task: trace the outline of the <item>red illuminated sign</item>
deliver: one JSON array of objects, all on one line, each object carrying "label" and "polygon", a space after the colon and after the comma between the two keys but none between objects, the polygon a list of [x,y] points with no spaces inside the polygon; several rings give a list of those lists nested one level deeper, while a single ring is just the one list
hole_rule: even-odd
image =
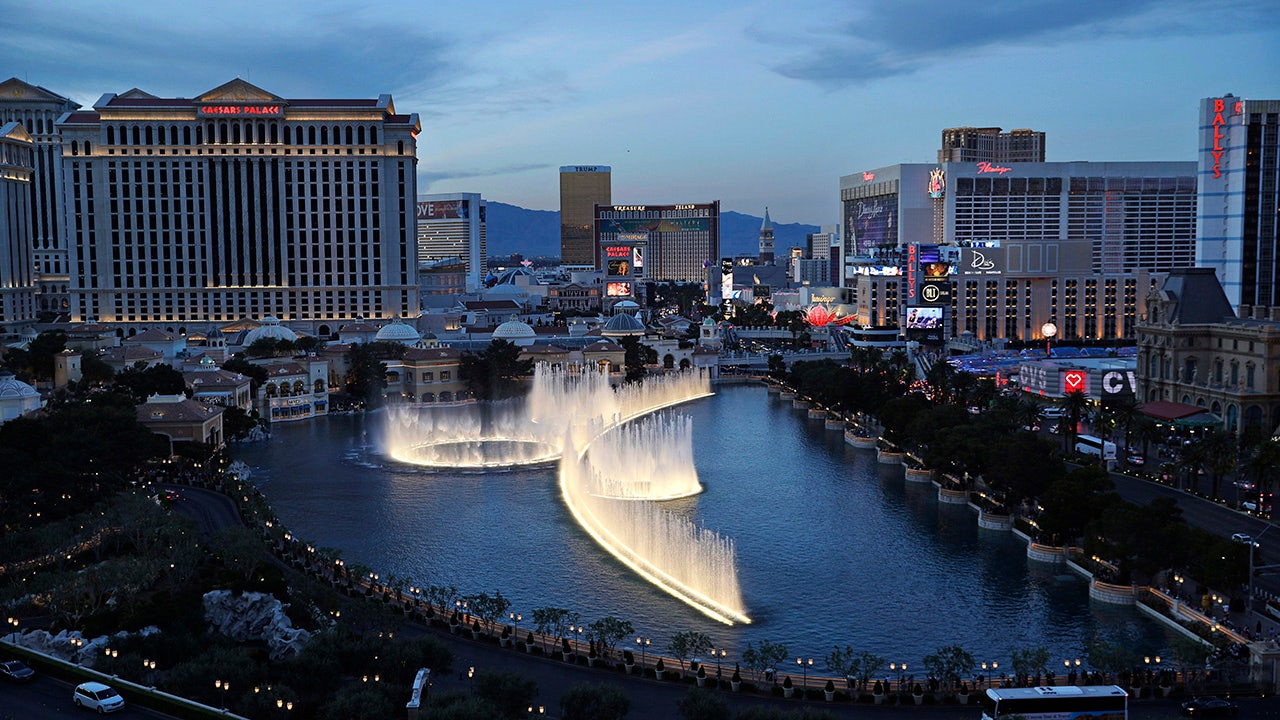
[{"label": "red illuminated sign", "polygon": [[913,304],[916,297],[916,290],[918,266],[918,245],[912,244],[907,246],[907,296],[909,304]]},{"label": "red illuminated sign", "polygon": [[606,249],[606,257],[617,258],[631,259],[632,255],[632,250],[631,246],[608,246]]},{"label": "red illuminated sign", "polygon": [[[1214,99],[1214,110],[1215,116],[1212,122],[1213,134],[1213,147],[1211,153],[1214,159],[1212,171],[1214,179],[1222,177],[1220,165],[1222,157],[1225,151],[1221,141],[1226,137],[1221,128],[1227,124],[1222,114],[1226,112],[1225,99]],[[1242,102],[1237,101],[1234,106],[1234,113],[1239,115],[1242,111]]]},{"label": "red illuminated sign", "polygon": [[1087,390],[1088,378],[1087,372],[1079,370],[1067,370],[1062,375],[1064,392],[1079,392],[1083,393]]},{"label": "red illuminated sign", "polygon": [[875,177],[874,173],[870,172],[862,171],[862,178],[864,182],[868,182],[873,181]]},{"label": "red illuminated sign", "polygon": [[978,173],[983,174],[993,173],[1002,175],[1012,170],[1010,167],[994,165],[992,163],[985,161],[981,161],[976,164]]},{"label": "red illuminated sign", "polygon": [[200,115],[233,116],[281,116],[283,107],[275,105],[206,105],[199,108]]}]

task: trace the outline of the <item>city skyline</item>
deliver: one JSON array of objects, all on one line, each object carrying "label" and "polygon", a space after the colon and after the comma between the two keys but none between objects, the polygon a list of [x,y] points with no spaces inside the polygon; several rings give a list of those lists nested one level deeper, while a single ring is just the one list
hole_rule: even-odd
[{"label": "city skyline", "polygon": [[88,2],[31,13],[0,0],[0,12],[22,20],[21,31],[0,38],[0,62],[9,74],[90,107],[104,93],[138,88],[159,96],[194,96],[238,76],[283,97],[360,97],[392,93],[399,111],[420,113],[419,193],[479,192],[487,199],[538,209],[558,209],[558,166],[569,164],[612,165],[615,202],[721,201],[724,209],[761,215],[767,205],[775,222],[836,223],[840,176],[864,169],[934,159],[944,127],[989,125],[1045,131],[1049,161],[1195,160],[1198,99],[1230,93],[1254,99],[1280,97],[1273,71],[1280,63],[1280,14],[1266,3],[994,3],[978,9],[917,4],[717,2],[689,9],[668,4],[617,8],[487,3],[484,8],[439,6],[417,21],[414,7],[397,1],[364,8],[337,1],[309,7],[305,16],[264,4],[232,3],[215,14],[143,2],[125,6]]}]

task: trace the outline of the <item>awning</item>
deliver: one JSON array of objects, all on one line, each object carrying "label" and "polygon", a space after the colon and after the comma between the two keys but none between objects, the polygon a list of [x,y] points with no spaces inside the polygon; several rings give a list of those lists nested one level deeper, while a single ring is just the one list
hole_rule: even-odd
[{"label": "awning", "polygon": [[1197,427],[1222,426],[1222,419],[1201,407],[1180,403],[1161,401],[1151,401],[1142,405],[1140,409],[1143,413],[1159,421],[1168,423],[1178,426]]}]

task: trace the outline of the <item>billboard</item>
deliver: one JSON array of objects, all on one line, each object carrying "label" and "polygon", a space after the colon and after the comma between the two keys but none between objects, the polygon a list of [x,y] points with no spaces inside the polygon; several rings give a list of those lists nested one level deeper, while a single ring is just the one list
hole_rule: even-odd
[{"label": "billboard", "polygon": [[971,248],[961,248],[958,272],[963,275],[999,275],[1003,273],[1005,266],[1005,248],[995,247]]},{"label": "billboard", "polygon": [[898,242],[898,230],[897,213],[898,199],[896,194],[869,199],[851,200],[845,202],[845,222],[852,239],[851,246],[855,254],[866,255],[873,249],[882,246],[896,246]]},{"label": "billboard", "polygon": [[630,259],[609,258],[606,263],[607,271],[607,275],[611,277],[616,277],[623,276],[630,277],[632,268]]},{"label": "billboard", "polygon": [[632,293],[632,283],[615,281],[606,283],[606,296],[611,297],[629,297]]},{"label": "billboard", "polygon": [[908,307],[905,327],[909,330],[926,330],[941,329],[943,324],[943,308],[923,306],[919,307]]},{"label": "billboard", "polygon": [[632,267],[638,271],[643,269],[644,265],[644,246],[638,245],[632,247]]},{"label": "billboard", "polygon": [[732,258],[722,258],[720,267],[721,277],[721,299],[726,300],[731,299],[733,292],[733,269],[734,263]]},{"label": "billboard", "polygon": [[464,199],[459,200],[439,201],[416,202],[416,219],[421,220],[469,219],[469,202]]},{"label": "billboard", "polygon": [[907,308],[903,323],[906,335],[910,340],[937,342],[942,342],[944,333],[943,324],[944,307],[919,306],[911,306]]}]

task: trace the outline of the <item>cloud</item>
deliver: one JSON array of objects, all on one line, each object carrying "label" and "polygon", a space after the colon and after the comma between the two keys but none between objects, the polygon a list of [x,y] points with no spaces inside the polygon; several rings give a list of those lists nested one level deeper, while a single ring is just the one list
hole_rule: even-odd
[{"label": "cloud", "polygon": [[786,42],[814,49],[772,67],[782,76],[838,87],[911,73],[965,54],[987,53],[1008,46],[1055,45],[1071,41],[1109,36],[1148,38],[1205,34],[1205,29],[1276,27],[1278,14],[1266,2],[1238,3],[1185,0],[1128,0],[988,0],[982,3],[949,3],[909,0],[901,2],[874,2],[846,7],[852,18],[802,38],[792,38]]},{"label": "cloud", "polygon": [[444,83],[451,69],[449,41],[421,29],[423,24],[320,5],[299,5],[296,13],[285,13],[275,4],[241,2],[214,14],[184,3],[158,7],[141,4],[111,4],[68,7],[55,4],[35,13],[11,0],[0,0],[0,16],[22,19],[21,31],[0,34],[0,64],[62,95],[76,92],[76,100],[90,104],[104,92],[122,92],[134,86],[160,96],[193,96],[238,76],[285,97],[367,96],[371,93],[398,93]]},{"label": "cloud", "polygon": [[418,173],[419,184],[418,188],[420,192],[429,190],[432,184],[440,181],[499,176],[548,169],[557,166],[547,163],[531,163],[529,164],[518,164],[486,169],[422,171]]}]

